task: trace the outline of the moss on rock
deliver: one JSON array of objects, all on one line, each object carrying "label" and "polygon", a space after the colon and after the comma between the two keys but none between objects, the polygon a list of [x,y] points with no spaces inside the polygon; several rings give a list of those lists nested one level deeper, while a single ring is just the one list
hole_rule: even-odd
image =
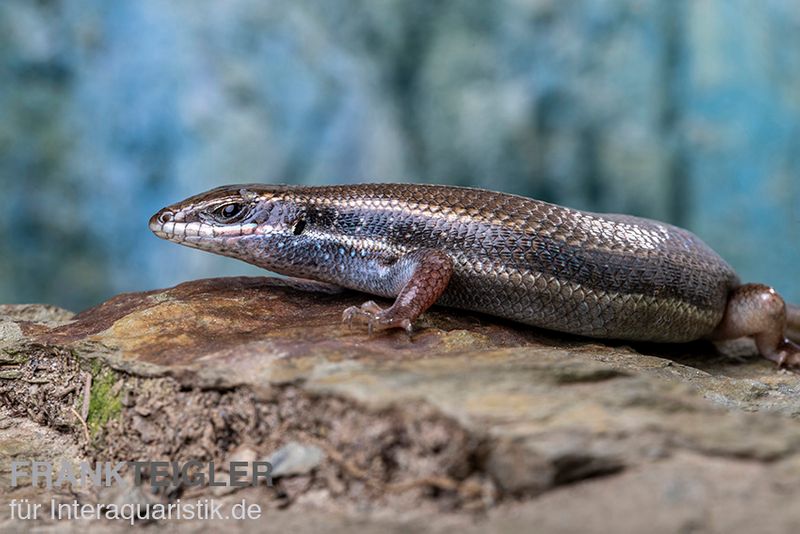
[{"label": "moss on rock", "polygon": [[106,369],[93,372],[93,378],[89,403],[89,408],[86,422],[89,428],[91,435],[96,435],[101,431],[107,422],[118,417],[122,411],[121,392],[121,388],[116,385],[119,380],[115,372]]}]

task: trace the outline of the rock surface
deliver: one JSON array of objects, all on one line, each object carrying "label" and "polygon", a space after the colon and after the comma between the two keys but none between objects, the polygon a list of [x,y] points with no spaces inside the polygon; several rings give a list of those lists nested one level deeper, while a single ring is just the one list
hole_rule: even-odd
[{"label": "rock surface", "polygon": [[[122,461],[162,459],[216,461],[287,456],[292,464],[271,488],[172,488],[167,495],[141,495],[136,487],[86,488],[76,494],[80,502],[174,499],[203,495],[233,502],[245,498],[264,507],[273,525],[303,525],[308,530],[415,530],[514,531],[537,525],[547,532],[791,532],[800,527],[800,510],[792,504],[800,494],[800,379],[756,358],[733,359],[718,354],[711,345],[664,346],[607,344],[550,334],[491,318],[438,308],[424,315],[412,337],[400,332],[373,336],[340,324],[342,309],[365,300],[362,294],[324,295],[298,292],[271,278],[230,278],[193,281],[170,289],[121,295],[76,316],[50,306],[0,306],[0,397],[4,405],[0,428],[0,455],[4,458],[66,458]],[[2,497],[50,499],[48,492],[3,486]],[[0,526],[23,530],[26,525],[1,510]],[[120,525],[104,521],[87,523],[87,528],[100,530]],[[231,526],[256,531],[262,523],[242,522]],[[188,524],[159,523],[160,528],[202,528]]]}]

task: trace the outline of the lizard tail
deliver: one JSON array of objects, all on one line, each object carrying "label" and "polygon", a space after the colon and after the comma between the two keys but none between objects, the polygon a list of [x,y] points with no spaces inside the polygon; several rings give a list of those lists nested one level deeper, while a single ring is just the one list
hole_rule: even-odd
[{"label": "lizard tail", "polygon": [[800,307],[795,305],[787,304],[786,308],[787,322],[787,337],[792,341],[800,343]]}]

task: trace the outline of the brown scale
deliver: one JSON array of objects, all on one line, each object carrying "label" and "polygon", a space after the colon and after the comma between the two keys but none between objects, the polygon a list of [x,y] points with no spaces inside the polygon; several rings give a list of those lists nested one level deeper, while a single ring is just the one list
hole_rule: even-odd
[{"label": "brown scale", "polygon": [[786,306],[780,296],[765,285],[741,285],[732,267],[689,231],[663,223],[631,216],[582,212],[518,196],[475,189],[428,185],[388,184],[300,187],[251,184],[221,187],[166,208],[151,218],[151,228],[160,237],[219,254],[235,257],[279,273],[395,299],[394,304],[384,310],[372,301],[344,311],[345,321],[362,321],[372,329],[403,328],[410,331],[416,318],[434,303],[500,316],[539,327],[593,337],[672,342],[682,342],[701,338],[722,339],[752,336],[762,356],[788,367],[800,367],[800,348],[788,339],[800,337],[800,310]]}]

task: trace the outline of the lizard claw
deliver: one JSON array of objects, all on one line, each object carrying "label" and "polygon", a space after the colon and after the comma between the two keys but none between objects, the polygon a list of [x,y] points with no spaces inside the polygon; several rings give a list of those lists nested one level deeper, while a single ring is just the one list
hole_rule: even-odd
[{"label": "lizard claw", "polygon": [[394,328],[403,328],[409,336],[413,329],[411,321],[407,318],[392,317],[390,312],[392,308],[385,310],[378,305],[373,301],[367,301],[359,307],[357,306],[351,306],[344,310],[342,317],[342,321],[348,323],[348,328],[352,328],[354,319],[367,323],[367,329],[370,336],[376,331],[384,330]]},{"label": "lizard claw", "polygon": [[352,329],[354,319],[358,318],[361,321],[366,322],[368,329],[368,333],[371,337],[374,329],[374,325],[378,319],[379,315],[383,310],[373,301],[367,301],[359,307],[357,306],[351,306],[344,310],[342,318],[342,321],[348,323],[348,328]]},{"label": "lizard claw", "polygon": [[788,340],[784,340],[779,347],[779,351],[774,360],[776,362],[779,369],[785,369],[796,373],[800,372],[800,346]]}]

